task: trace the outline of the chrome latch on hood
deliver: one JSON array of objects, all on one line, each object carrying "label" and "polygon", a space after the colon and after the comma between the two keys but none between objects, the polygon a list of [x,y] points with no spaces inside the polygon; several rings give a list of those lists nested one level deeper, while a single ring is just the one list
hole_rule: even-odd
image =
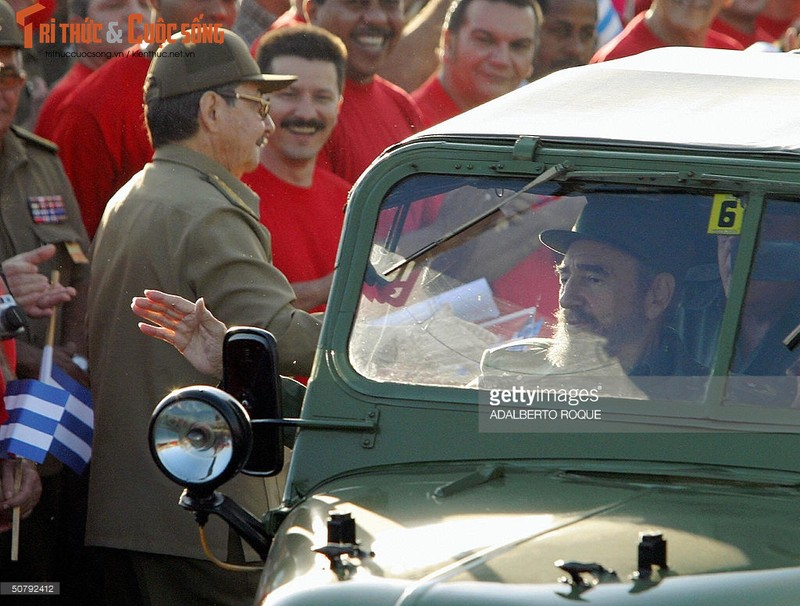
[{"label": "chrome latch on hood", "polygon": [[[553,563],[570,576],[558,579],[575,587],[590,587],[598,583],[611,582],[619,582],[619,577],[615,571],[607,569],[601,565],[596,563],[567,562],[560,560]],[[583,575],[588,575],[593,579],[590,583]]]}]

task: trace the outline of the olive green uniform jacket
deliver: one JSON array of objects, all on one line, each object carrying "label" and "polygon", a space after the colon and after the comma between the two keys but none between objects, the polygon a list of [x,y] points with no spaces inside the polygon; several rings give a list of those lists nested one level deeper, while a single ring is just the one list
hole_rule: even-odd
[{"label": "olive green uniform jacket", "polygon": [[[140,334],[130,300],[149,288],[180,295],[192,301],[203,296],[210,310],[228,325],[253,325],[265,328],[277,337],[281,374],[309,375],[319,334],[319,318],[291,307],[295,295],[285,277],[271,264],[270,234],[258,221],[258,197],[226,169],[210,159],[178,144],[158,148],[153,159],[109,201],[92,246],[92,282],[88,309],[90,374],[95,408],[95,428],[86,537],[87,544],[185,557],[203,558],[194,517],[176,505],[181,489],[160,474],[148,451],[147,430],[153,407],[174,388],[200,383],[216,384],[220,378],[200,375],[171,345]],[[224,491],[252,513],[261,514],[268,508],[265,480],[241,475],[225,485]],[[215,516],[206,527],[213,552],[222,557],[226,555],[227,529]]]},{"label": "olive green uniform jacket", "polygon": [[[61,284],[76,286],[89,278],[88,253],[89,240],[81,218],[80,211],[54,144],[13,125],[3,139],[3,151],[0,157],[0,219],[2,223],[0,230],[0,261],[49,243],[57,244],[57,254],[50,260],[40,265],[40,271],[49,276],[53,269],[59,270]],[[28,333],[20,338],[40,347],[44,346],[49,319],[30,319]],[[56,345],[61,343],[62,319],[68,310],[65,305],[57,314]],[[67,248],[67,243],[71,246],[72,256]]]}]

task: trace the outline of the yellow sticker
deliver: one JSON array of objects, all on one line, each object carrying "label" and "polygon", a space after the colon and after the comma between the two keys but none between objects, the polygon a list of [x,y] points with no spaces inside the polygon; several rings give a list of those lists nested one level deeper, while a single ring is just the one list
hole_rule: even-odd
[{"label": "yellow sticker", "polygon": [[714,195],[708,226],[708,233],[719,235],[739,235],[741,232],[744,211],[744,207],[740,199],[732,194],[719,193]]},{"label": "yellow sticker", "polygon": [[89,259],[84,252],[79,242],[65,242],[65,246],[68,253],[72,259],[74,263],[79,264],[84,264],[89,263]]}]

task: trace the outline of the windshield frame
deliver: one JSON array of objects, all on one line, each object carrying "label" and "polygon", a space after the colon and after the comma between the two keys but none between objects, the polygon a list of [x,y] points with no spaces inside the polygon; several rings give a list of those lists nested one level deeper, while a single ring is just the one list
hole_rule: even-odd
[{"label": "windshield frame", "polygon": [[[745,215],[737,263],[751,264],[765,196],[798,196],[799,185],[783,178],[772,178],[761,170],[767,161],[696,156],[665,157],[651,152],[626,152],[631,156],[630,171],[609,170],[608,161],[612,154],[582,149],[570,151],[571,172],[555,180],[564,181],[594,179],[600,182],[631,184],[641,183],[646,174],[646,183],[668,187],[686,186],[692,189],[738,190],[748,196],[749,210]],[[348,243],[353,258],[367,260],[381,203],[397,182],[407,177],[426,174],[448,176],[460,174],[476,177],[510,177],[531,180],[547,168],[565,160],[561,149],[538,150],[537,162],[519,159],[498,163],[498,147],[489,145],[477,150],[475,145],[424,141],[404,147],[402,157],[383,157],[384,172],[371,171],[357,183],[351,195],[370,200],[370,204],[348,209],[348,223],[358,223],[360,230],[350,230]],[[677,420],[680,426],[717,430],[741,429],[749,431],[800,431],[800,414],[794,410],[777,410],[769,423],[763,423],[755,408],[723,405],[724,382],[735,342],[735,333],[748,276],[737,271],[723,316],[719,352],[705,399],[701,402],[684,403],[670,400],[669,414],[665,414],[664,401],[639,401],[635,414],[629,410],[630,399],[603,398],[604,409],[624,420],[672,427]],[[353,368],[347,352],[366,267],[351,265],[349,273],[337,272],[337,280],[347,280],[346,288],[334,288],[334,293],[348,293],[347,297],[332,303],[337,310],[341,304],[341,322],[327,324],[322,336],[337,345],[322,349],[339,380],[358,392],[394,404],[412,407],[442,407],[475,412],[480,390],[431,385],[410,385],[377,381],[363,375]],[[471,152],[467,162],[458,153],[466,148]],[[746,179],[739,174],[744,166],[752,174]],[[687,163],[699,163],[695,171],[687,171]],[[613,155],[617,167],[620,153],[617,149]],[[741,164],[732,170],[728,163]]]}]

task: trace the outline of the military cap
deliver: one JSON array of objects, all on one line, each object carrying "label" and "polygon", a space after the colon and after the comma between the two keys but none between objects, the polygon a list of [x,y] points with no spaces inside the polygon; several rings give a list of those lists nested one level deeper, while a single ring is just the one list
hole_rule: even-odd
[{"label": "military cap", "polygon": [[9,4],[4,0],[0,0],[0,47],[22,48],[24,44],[23,34],[16,21],[15,13]]},{"label": "military cap", "polygon": [[164,99],[184,94],[242,82],[254,82],[264,94],[284,88],[296,80],[296,76],[263,74],[251,55],[245,42],[235,32],[222,28],[219,42],[191,42],[179,33],[159,48],[149,68],[145,86],[145,100]]}]

